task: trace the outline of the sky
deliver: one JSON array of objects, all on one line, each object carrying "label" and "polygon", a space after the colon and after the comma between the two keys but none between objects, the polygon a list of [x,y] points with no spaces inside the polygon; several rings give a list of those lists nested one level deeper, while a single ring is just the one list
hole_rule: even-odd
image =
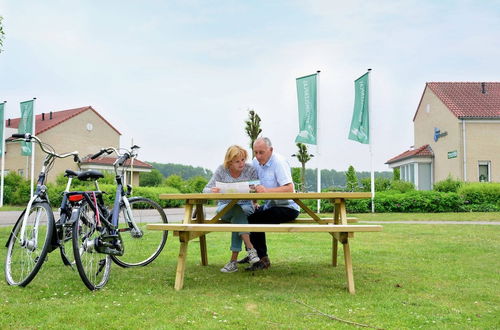
[{"label": "sky", "polygon": [[20,117],[19,102],[37,97],[35,113],[64,110],[90,105],[122,133],[121,145],[128,148],[132,142],[140,146],[139,160],[200,166],[213,170],[222,163],[226,149],[236,143],[249,149],[249,139],[244,130],[249,109],[254,109],[262,119],[263,136],[271,138],[275,151],[286,157],[292,166],[301,166],[291,155],[297,151],[294,141],[298,133],[298,111],[295,79],[319,71],[318,147],[309,145],[309,151],[316,156],[306,166],[345,171],[351,164],[357,171],[370,171],[370,147],[347,139],[354,105],[354,80],[371,68],[371,111],[373,168],[377,171],[389,170],[386,161],[413,146],[413,117],[427,82],[499,82],[500,32],[500,1],[431,0],[399,1],[277,0],[233,1],[189,0],[178,1],[86,0],[0,0],[0,11],[6,36],[0,58],[0,101],[7,101],[6,118]]}]

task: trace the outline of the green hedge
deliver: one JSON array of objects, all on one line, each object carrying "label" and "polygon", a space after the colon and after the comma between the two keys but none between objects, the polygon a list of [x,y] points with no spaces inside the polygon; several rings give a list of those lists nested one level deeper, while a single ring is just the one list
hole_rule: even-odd
[{"label": "green hedge", "polygon": [[[148,198],[153,200],[160,204],[163,208],[172,207],[179,207],[183,205],[183,201],[179,200],[160,200],[158,195],[166,193],[180,193],[177,189],[170,187],[134,187],[133,189],[132,196],[139,196]],[[48,185],[49,199],[52,206],[56,208],[60,206],[64,189],[64,187],[51,184]],[[104,184],[99,186],[104,193],[104,201],[107,206],[112,206],[115,197],[116,185]],[[87,186],[74,186],[71,191],[78,191],[93,190]]]},{"label": "green hedge", "polygon": [[[380,192],[376,192],[375,203],[375,212],[382,213],[390,212],[413,213],[461,212],[471,211],[476,212],[485,212],[500,211],[500,183],[471,183],[464,185],[456,192],[422,191],[411,190],[404,193],[395,190]],[[355,199],[346,201],[347,213],[364,213],[371,212],[371,199]],[[321,208],[321,212],[328,213],[333,212],[333,205],[328,201],[322,201]],[[315,211],[316,208],[316,200],[308,200],[304,202]]]}]

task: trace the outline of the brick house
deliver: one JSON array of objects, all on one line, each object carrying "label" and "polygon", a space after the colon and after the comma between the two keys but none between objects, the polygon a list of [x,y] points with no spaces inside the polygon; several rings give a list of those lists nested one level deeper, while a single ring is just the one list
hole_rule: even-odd
[{"label": "brick house", "polygon": [[430,190],[435,182],[444,180],[449,176],[466,182],[500,182],[500,82],[428,82],[425,87],[413,119],[414,125],[414,147],[390,159],[386,163],[392,168],[400,168],[401,180],[413,182],[418,190]]},{"label": "brick house", "polygon": [[[74,151],[79,151],[80,156],[83,160],[81,169],[95,169],[103,171],[113,170],[111,158],[102,158],[92,161],[88,161],[84,157],[95,153],[104,147],[111,147],[120,148],[120,132],[94,109],[90,106],[73,109],[43,113],[35,116],[35,135],[53,147],[57,153],[64,153]],[[21,156],[20,143],[6,143],[5,156],[5,171],[13,171],[29,179],[31,163],[26,156]],[[78,170],[77,165],[69,158],[64,159],[56,159],[54,166],[47,178],[47,182],[54,182],[57,176],[66,169]],[[135,159],[134,163],[133,184],[138,184],[139,172],[145,171],[150,173],[152,166]],[[20,118],[5,120],[6,138],[17,132]],[[37,145],[35,152],[35,179],[40,170],[45,155]],[[127,176],[130,181],[130,171]]]}]

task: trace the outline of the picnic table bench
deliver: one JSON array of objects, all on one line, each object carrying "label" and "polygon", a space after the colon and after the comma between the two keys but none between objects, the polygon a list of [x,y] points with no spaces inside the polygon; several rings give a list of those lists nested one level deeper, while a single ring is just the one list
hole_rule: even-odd
[{"label": "picnic table bench", "polygon": [[[183,289],[188,242],[199,237],[200,245],[201,261],[202,265],[208,265],[208,261],[205,235],[210,232],[239,232],[243,231],[254,232],[320,232],[329,233],[332,237],[332,266],[337,266],[337,258],[338,242],[342,243],[348,291],[353,295],[355,291],[351,254],[349,244],[349,238],[353,238],[355,232],[375,232],[383,230],[381,225],[350,225],[346,213],[345,201],[349,199],[370,198],[370,193],[357,193],[332,192],[328,193],[245,193],[223,194],[218,193],[200,194],[161,194],[159,199],[185,200],[183,223],[179,224],[147,224],[147,230],[163,230],[172,231],[179,236],[180,246],[174,289],[179,290]],[[257,225],[251,224],[246,225],[230,224],[221,221],[221,217],[233,207],[239,200],[268,200],[271,199],[292,199],[311,217],[307,219],[299,218],[295,221],[279,224],[261,224]],[[330,200],[334,205],[333,218],[322,219],[304,203],[305,199],[317,199]],[[230,200],[231,202],[211,219],[206,219],[203,207],[209,200]]]}]

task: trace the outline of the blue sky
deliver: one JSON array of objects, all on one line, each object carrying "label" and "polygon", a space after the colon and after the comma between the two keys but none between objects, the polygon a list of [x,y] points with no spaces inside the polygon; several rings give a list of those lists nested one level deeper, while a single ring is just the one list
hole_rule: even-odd
[{"label": "blue sky", "polygon": [[[295,78],[320,70],[319,155],[307,166],[325,168],[345,171],[350,164],[358,170],[370,170],[368,147],[347,139],[354,100],[354,80],[371,67],[374,168],[387,171],[385,161],[409,148],[413,143],[413,116],[427,81],[499,81],[500,71],[497,61],[500,56],[500,1],[326,1],[126,1],[0,0],[0,9],[6,34],[3,51],[0,55],[0,100],[8,100],[7,117],[19,117],[19,102],[37,97],[36,113],[61,110],[91,105],[123,133],[121,144],[128,147],[132,140],[141,147],[140,160],[188,164],[213,169],[222,162],[225,151],[230,144],[248,145],[243,125],[249,108],[255,109],[262,119],[263,133],[273,141],[276,151],[287,157],[294,167],[300,164],[288,155],[296,152],[294,140],[298,132],[298,123]],[[309,150],[316,154],[315,146]]]}]

